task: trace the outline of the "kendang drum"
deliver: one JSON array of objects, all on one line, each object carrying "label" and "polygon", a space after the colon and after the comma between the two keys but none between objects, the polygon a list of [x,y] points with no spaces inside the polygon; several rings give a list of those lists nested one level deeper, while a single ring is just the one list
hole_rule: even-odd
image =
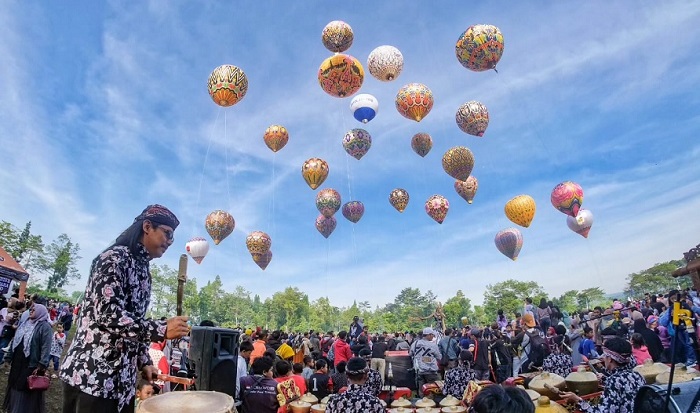
[{"label": "kendang drum", "polygon": [[170,392],[147,399],[139,403],[136,413],[199,413],[203,412],[210,413],[238,413],[234,406],[234,401],[232,397],[224,393],[208,391],[187,391],[185,392]]}]

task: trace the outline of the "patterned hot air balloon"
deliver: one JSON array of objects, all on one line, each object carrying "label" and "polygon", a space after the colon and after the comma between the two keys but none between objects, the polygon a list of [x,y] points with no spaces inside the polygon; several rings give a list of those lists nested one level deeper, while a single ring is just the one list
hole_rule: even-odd
[{"label": "patterned hot air balloon", "polygon": [[474,166],[474,157],[472,153],[468,148],[461,146],[450,148],[443,156],[442,160],[443,170],[457,180],[466,181],[470,175]]},{"label": "patterned hot air balloon", "polygon": [[454,184],[454,188],[459,195],[466,200],[468,204],[472,204],[473,200],[478,188],[478,181],[476,177],[470,175],[466,181],[456,180]]},{"label": "patterned hot air balloon", "polygon": [[426,201],[425,205],[425,209],[428,215],[440,224],[444,221],[448,212],[449,208],[449,204],[448,200],[444,197],[440,195],[433,195]]},{"label": "patterned hot air balloon", "polygon": [[424,157],[428,154],[432,147],[433,143],[432,138],[429,134],[425,133],[416,133],[412,138],[411,142],[411,146],[414,151],[415,152],[422,157]]},{"label": "patterned hot air balloon", "polygon": [[399,188],[395,188],[397,189],[392,190],[389,196],[389,201],[393,207],[401,213],[405,210],[410,198],[408,193],[405,189]]},{"label": "patterned hot air balloon", "polygon": [[432,108],[434,102],[431,90],[423,84],[417,83],[411,83],[401,88],[398,92],[395,101],[398,112],[403,116],[409,119],[419,122],[428,115]]},{"label": "patterned hot air balloon", "polygon": [[373,95],[367,94],[358,94],[351,100],[350,109],[352,110],[354,118],[359,121],[366,124],[374,118],[378,111],[378,101]]},{"label": "patterned hot air balloon", "polygon": [[516,260],[523,245],[523,236],[517,228],[508,228],[497,233],[494,240],[497,248],[500,252],[514,261]]},{"label": "patterned hot air balloon", "polygon": [[223,65],[216,68],[211,74],[208,81],[208,87],[209,93],[216,104],[225,107],[231,106],[237,103],[245,96],[248,88],[248,82],[247,77],[241,69],[233,65]]},{"label": "patterned hot air balloon", "polygon": [[206,239],[199,237],[195,237],[186,242],[186,249],[187,253],[191,256],[196,263],[200,264],[207,254],[209,250],[209,245]]},{"label": "patterned hot air balloon", "polygon": [[267,233],[260,231],[252,231],[246,238],[246,244],[248,251],[252,254],[263,254],[269,250],[271,246],[271,239]]},{"label": "patterned hot air balloon", "polygon": [[342,143],[345,150],[349,155],[359,160],[367,153],[371,146],[372,140],[370,135],[366,130],[357,128],[346,133],[343,138]]},{"label": "patterned hot air balloon", "polygon": [[519,195],[509,200],[505,205],[505,215],[513,222],[524,227],[529,227],[534,217],[536,210],[535,200],[530,195]]},{"label": "patterned hot air balloon", "polygon": [[585,238],[587,238],[590,230],[593,224],[594,220],[593,214],[589,210],[585,209],[579,209],[577,216],[575,218],[571,216],[567,216],[567,226],[573,231],[579,234]]},{"label": "patterned hot air balloon", "polygon": [[458,61],[466,68],[475,71],[483,71],[491,69],[495,69],[503,53],[504,45],[504,38],[498,27],[490,25],[472,25],[459,37],[455,47],[455,51]]},{"label": "patterned hot air balloon", "polygon": [[363,203],[359,201],[351,201],[346,203],[342,207],[342,213],[345,218],[354,223],[357,223],[362,217],[364,213],[365,209]]},{"label": "patterned hot air balloon", "polygon": [[327,217],[323,215],[319,215],[316,219],[315,224],[317,230],[326,238],[330,236],[336,227],[337,221],[335,217],[331,216]]},{"label": "patterned hot air balloon", "polygon": [[396,79],[400,74],[403,68],[403,56],[397,48],[387,45],[386,45],[375,48],[369,55],[367,65],[368,65],[368,69],[372,76],[381,81],[391,81]]},{"label": "patterned hot air balloon", "polygon": [[583,202],[583,192],[582,187],[578,184],[570,181],[566,181],[559,184],[554,188],[551,194],[551,202],[554,207],[560,211],[572,217],[576,217]]},{"label": "patterned hot air balloon", "polygon": [[228,236],[232,233],[235,227],[235,221],[231,214],[222,210],[215,210],[206,217],[205,224],[205,228],[214,241],[215,245],[217,245]]},{"label": "patterned hot air balloon", "polygon": [[343,54],[337,54],[324,60],[319,68],[318,75],[318,80],[321,87],[325,92],[334,97],[342,98],[351,96],[361,88],[364,78],[364,70],[360,62],[355,58],[349,55]]},{"label": "patterned hot air balloon", "polygon": [[301,171],[304,179],[313,190],[317,189],[326,179],[329,173],[329,166],[325,160],[318,158],[309,158],[302,166]]},{"label": "patterned hot air balloon", "polygon": [[456,122],[460,129],[464,132],[471,135],[482,137],[488,126],[489,122],[489,114],[485,105],[477,101],[469,101],[459,107],[456,113]]},{"label": "patterned hot air balloon", "polygon": [[251,254],[254,262],[264,271],[267,267],[271,261],[272,257],[272,252],[273,251],[269,250],[267,252],[263,253],[257,253]]},{"label": "patterned hot air balloon", "polygon": [[287,129],[281,125],[272,125],[266,129],[263,138],[265,143],[274,153],[280,150],[288,143],[289,135]]},{"label": "patterned hot air balloon", "polygon": [[335,189],[329,188],[322,189],[317,195],[316,202],[317,208],[322,215],[326,217],[330,217],[334,215],[340,208],[341,204],[341,197],[339,193]]},{"label": "patterned hot air balloon", "polygon": [[350,48],[353,42],[354,36],[353,30],[349,24],[343,21],[332,21],[324,27],[322,34],[322,42],[325,47],[332,52],[339,53],[343,52]]}]

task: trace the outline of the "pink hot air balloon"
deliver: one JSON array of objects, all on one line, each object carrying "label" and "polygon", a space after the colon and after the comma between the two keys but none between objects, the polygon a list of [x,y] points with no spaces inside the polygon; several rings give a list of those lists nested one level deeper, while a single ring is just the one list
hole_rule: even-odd
[{"label": "pink hot air balloon", "polygon": [[590,210],[584,209],[579,209],[577,216],[575,218],[571,216],[567,216],[567,226],[573,231],[579,234],[585,238],[587,238],[594,221],[593,215]]},{"label": "pink hot air balloon", "polygon": [[334,216],[327,217],[323,215],[319,215],[316,219],[315,224],[317,230],[326,238],[330,236],[336,227],[337,221]]},{"label": "pink hot air balloon", "polygon": [[342,207],[342,213],[345,218],[354,223],[356,223],[362,218],[365,209],[363,203],[359,201],[352,201],[345,203]]},{"label": "pink hot air balloon", "polygon": [[456,191],[460,196],[466,200],[468,204],[472,204],[473,200],[478,188],[478,181],[476,177],[470,175],[466,181],[455,180],[454,187]]},{"label": "pink hot air balloon", "polygon": [[187,253],[191,256],[196,263],[200,264],[207,254],[209,250],[209,245],[206,239],[201,237],[195,237],[186,242],[186,249]]},{"label": "pink hot air balloon", "polygon": [[263,271],[265,270],[271,261],[272,257],[272,250],[268,250],[264,253],[255,253],[251,254],[254,261]]},{"label": "pink hot air balloon", "polygon": [[325,188],[319,192],[317,196],[316,203],[317,208],[321,214],[327,217],[331,217],[333,215],[340,209],[341,203],[341,197],[339,193],[335,189],[329,188]]},{"label": "pink hot air balloon", "polygon": [[447,199],[441,195],[433,195],[426,201],[425,205],[425,209],[428,215],[440,224],[444,221],[449,209],[449,203]]},{"label": "pink hot air balloon", "polygon": [[497,248],[501,253],[515,261],[518,256],[523,244],[523,236],[517,228],[509,228],[498,232],[494,240]]},{"label": "pink hot air balloon", "polygon": [[580,185],[571,181],[567,181],[559,184],[554,188],[551,194],[551,203],[556,209],[572,217],[576,217],[583,202],[583,191]]}]

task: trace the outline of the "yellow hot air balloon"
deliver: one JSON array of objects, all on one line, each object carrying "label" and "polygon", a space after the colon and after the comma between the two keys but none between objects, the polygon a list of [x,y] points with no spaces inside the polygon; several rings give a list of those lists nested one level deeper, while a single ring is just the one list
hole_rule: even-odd
[{"label": "yellow hot air balloon", "polygon": [[205,227],[207,231],[212,238],[215,244],[217,245],[228,236],[232,233],[235,227],[235,221],[231,214],[222,210],[215,210],[208,215],[205,221]]},{"label": "yellow hot air balloon", "polygon": [[244,97],[248,88],[248,79],[244,72],[236,66],[232,65],[223,65],[216,68],[211,74],[208,81],[208,87],[209,93],[216,104],[225,107],[234,105]]},{"label": "yellow hot air balloon", "polygon": [[534,217],[536,210],[535,200],[530,195],[519,195],[509,200],[505,205],[505,215],[514,223],[524,227],[529,227]]},{"label": "yellow hot air balloon", "polygon": [[303,163],[301,170],[303,178],[312,189],[317,189],[326,179],[329,173],[329,166],[325,160],[318,158],[311,158]]},{"label": "yellow hot air balloon", "polygon": [[361,88],[364,78],[364,69],[359,61],[352,56],[344,54],[336,54],[324,60],[319,68],[318,75],[318,80],[322,89],[331,96],[341,98],[348,97],[354,94]]}]

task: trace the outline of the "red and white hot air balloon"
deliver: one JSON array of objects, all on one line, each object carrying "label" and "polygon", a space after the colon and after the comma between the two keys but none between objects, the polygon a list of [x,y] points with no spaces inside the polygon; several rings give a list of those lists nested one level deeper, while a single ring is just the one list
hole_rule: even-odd
[{"label": "red and white hot air balloon", "polygon": [[196,263],[200,264],[207,254],[209,250],[209,246],[208,242],[205,238],[199,237],[195,237],[186,242],[186,249],[187,253],[191,256]]}]

